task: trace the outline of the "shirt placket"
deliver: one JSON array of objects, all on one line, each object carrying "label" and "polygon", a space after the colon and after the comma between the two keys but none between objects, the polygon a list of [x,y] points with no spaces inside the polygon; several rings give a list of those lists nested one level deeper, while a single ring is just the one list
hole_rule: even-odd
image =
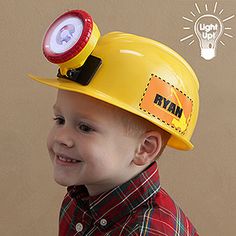
[{"label": "shirt placket", "polygon": [[94,224],[94,220],[91,214],[89,207],[88,200],[79,200],[81,201],[77,201],[77,205],[79,210],[77,215],[75,218],[75,230],[76,234],[74,235],[79,236],[86,235],[86,231],[87,232],[92,228]]}]

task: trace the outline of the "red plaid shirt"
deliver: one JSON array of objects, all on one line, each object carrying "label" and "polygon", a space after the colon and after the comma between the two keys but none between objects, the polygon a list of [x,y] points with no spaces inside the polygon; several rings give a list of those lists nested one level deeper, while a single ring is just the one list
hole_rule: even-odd
[{"label": "red plaid shirt", "polygon": [[160,186],[158,169],[155,161],[150,167],[131,180],[107,192],[94,197],[89,197],[87,190],[84,186],[74,186],[68,187],[68,192],[63,201],[60,213],[59,232],[59,236],[79,236],[83,235],[90,236],[136,236],[140,235],[145,236],[194,236],[198,235],[195,229],[189,220],[164,190]]}]

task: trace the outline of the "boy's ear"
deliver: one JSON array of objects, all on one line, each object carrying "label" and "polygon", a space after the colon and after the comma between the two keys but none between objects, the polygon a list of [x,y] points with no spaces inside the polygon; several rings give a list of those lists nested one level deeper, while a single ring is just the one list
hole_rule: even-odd
[{"label": "boy's ear", "polygon": [[144,165],[149,164],[153,161],[160,151],[162,146],[162,137],[160,133],[156,131],[149,131],[142,135],[142,136],[138,145],[138,148],[136,149],[135,156],[133,160],[134,164],[140,166]]}]

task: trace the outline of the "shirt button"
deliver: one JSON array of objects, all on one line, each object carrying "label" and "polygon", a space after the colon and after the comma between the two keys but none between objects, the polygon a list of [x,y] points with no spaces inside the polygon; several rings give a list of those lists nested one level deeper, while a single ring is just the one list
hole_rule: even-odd
[{"label": "shirt button", "polygon": [[83,229],[83,225],[81,223],[77,223],[76,226],[76,230],[77,232],[81,232]]},{"label": "shirt button", "polygon": [[105,219],[101,219],[100,222],[101,227],[102,226],[106,226],[107,224],[107,220]]}]

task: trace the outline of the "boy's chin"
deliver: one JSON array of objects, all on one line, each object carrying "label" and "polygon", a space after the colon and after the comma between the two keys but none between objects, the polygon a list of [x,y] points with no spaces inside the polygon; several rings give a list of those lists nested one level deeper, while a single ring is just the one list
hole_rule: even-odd
[{"label": "boy's chin", "polygon": [[54,181],[58,184],[65,187],[70,186],[69,184],[68,186],[68,183],[58,180],[55,178],[54,177]]},{"label": "boy's chin", "polygon": [[54,181],[58,184],[62,186],[66,187],[74,185],[75,185],[77,184],[72,181],[67,180],[64,178],[60,178],[56,176],[54,176]]}]

